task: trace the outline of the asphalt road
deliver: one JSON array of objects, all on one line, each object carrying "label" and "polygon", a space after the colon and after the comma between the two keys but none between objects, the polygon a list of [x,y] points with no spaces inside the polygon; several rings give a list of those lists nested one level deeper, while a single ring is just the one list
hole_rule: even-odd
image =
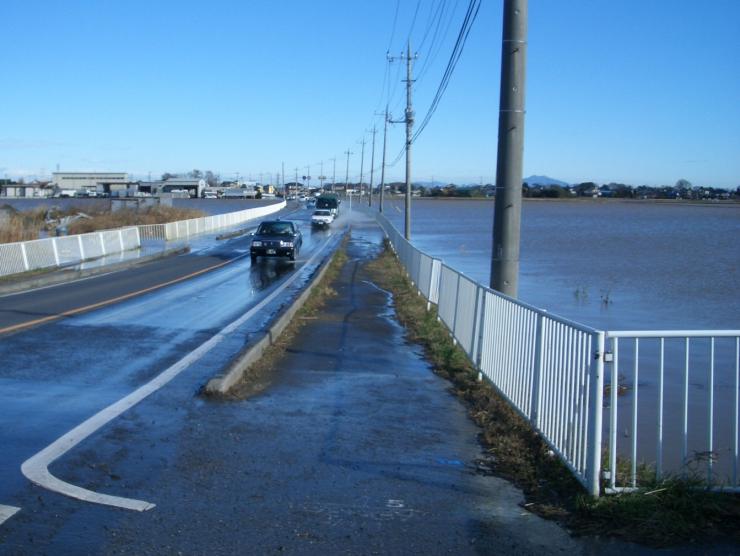
[{"label": "asphalt road", "polygon": [[[171,419],[188,400],[241,349],[248,337],[259,329],[299,291],[318,263],[317,251],[335,244],[341,221],[330,231],[313,232],[309,225],[309,212],[302,209],[287,217],[299,222],[305,241],[298,260],[260,260],[252,266],[248,257],[249,236],[223,240],[198,241],[191,254],[166,258],[145,265],[69,283],[0,297],[0,496],[0,554],[7,536],[22,529],[24,535],[43,537],[44,524],[36,522],[29,508],[39,503],[79,508],[80,502],[33,484],[21,470],[22,464],[101,411],[155,381],[164,371],[171,370],[170,381],[149,392],[143,406],[153,399],[167,401],[168,410],[153,413],[151,425]],[[69,484],[83,483],[91,492],[97,489],[100,469],[84,460],[85,442],[81,440],[72,461],[65,451],[47,461],[53,476],[57,465],[71,465],[71,475],[62,479]],[[114,496],[131,497],[134,490],[126,477],[109,478]],[[140,471],[146,475],[148,466],[162,461],[169,447],[165,444],[147,451],[147,458]],[[256,315],[223,334],[224,327],[257,306]],[[92,437],[111,426],[105,423],[87,432]],[[127,422],[126,409],[112,421]],[[275,290],[281,290],[269,304],[263,302]]]}]

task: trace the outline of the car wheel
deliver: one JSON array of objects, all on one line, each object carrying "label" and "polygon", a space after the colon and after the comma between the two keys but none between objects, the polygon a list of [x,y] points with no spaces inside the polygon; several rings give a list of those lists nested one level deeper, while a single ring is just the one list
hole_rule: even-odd
[{"label": "car wheel", "polygon": [[297,252],[295,249],[290,253],[289,258],[290,261],[294,261],[296,260]]},{"label": "car wheel", "polygon": [[252,264],[255,264],[257,260],[257,256],[255,255],[250,255],[250,259]]}]

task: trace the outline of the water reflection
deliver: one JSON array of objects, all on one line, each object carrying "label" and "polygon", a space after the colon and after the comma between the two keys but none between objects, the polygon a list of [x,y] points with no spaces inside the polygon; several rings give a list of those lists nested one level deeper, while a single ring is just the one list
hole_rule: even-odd
[{"label": "water reflection", "polygon": [[285,275],[294,271],[296,267],[295,263],[286,259],[272,258],[261,258],[251,265],[249,277],[251,285],[254,291],[261,291],[273,284]]}]

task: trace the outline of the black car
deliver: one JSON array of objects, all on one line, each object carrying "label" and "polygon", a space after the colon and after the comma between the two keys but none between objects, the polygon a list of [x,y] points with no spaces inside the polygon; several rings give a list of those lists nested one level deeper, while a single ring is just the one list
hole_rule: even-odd
[{"label": "black car", "polygon": [[250,251],[251,260],[254,264],[258,256],[277,257],[288,257],[292,262],[296,258],[302,245],[302,235],[296,224],[290,221],[274,220],[276,221],[263,221],[259,226],[252,240]]}]

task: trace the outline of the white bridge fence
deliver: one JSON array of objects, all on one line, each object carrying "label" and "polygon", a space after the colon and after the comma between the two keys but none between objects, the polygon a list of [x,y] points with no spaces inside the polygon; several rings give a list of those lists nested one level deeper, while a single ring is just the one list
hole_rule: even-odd
[{"label": "white bridge fence", "polygon": [[218,215],[162,224],[136,226],[90,233],[47,238],[22,242],[0,243],[0,276],[5,276],[42,269],[76,264],[85,261],[140,248],[143,241],[151,239],[168,241],[181,239],[235,225],[271,214],[285,207],[286,203],[282,202]]},{"label": "white bridge fence", "polygon": [[[667,468],[685,474],[688,463],[700,462],[706,482],[716,488],[738,491],[738,393],[740,389],[740,331],[646,331],[612,332],[601,331],[555,315],[502,294],[480,284],[414,247],[381,213],[377,218],[414,286],[431,303],[436,304],[438,317],[448,328],[455,342],[463,349],[479,371],[537,431],[592,496],[640,487],[640,479],[662,479]],[[658,387],[642,408],[647,417],[641,418],[638,409],[641,364],[657,376]],[[620,357],[632,368],[627,395],[630,406],[629,420],[619,419],[621,374]],[[686,344],[681,357],[666,357],[665,343],[680,337]],[[664,377],[671,371],[677,375],[674,363],[681,360],[680,388],[664,389]],[[690,376],[689,337],[710,343],[693,351],[691,365],[699,370]],[[643,354],[639,352],[640,341],[658,341],[660,350]],[[674,433],[666,434],[665,418],[682,423]],[[630,338],[632,350],[620,350],[619,338]],[[690,392],[689,381],[697,382],[699,376],[706,378],[695,391]],[[717,357],[715,343],[722,341],[723,357]],[[702,416],[701,425],[692,426],[692,417]],[[722,386],[722,396],[715,396],[716,387]],[[665,454],[671,454],[671,465],[667,467]],[[715,376],[723,376],[722,385],[715,383]],[[637,443],[643,434],[650,442]],[[671,398],[666,391],[678,392]]]}]

